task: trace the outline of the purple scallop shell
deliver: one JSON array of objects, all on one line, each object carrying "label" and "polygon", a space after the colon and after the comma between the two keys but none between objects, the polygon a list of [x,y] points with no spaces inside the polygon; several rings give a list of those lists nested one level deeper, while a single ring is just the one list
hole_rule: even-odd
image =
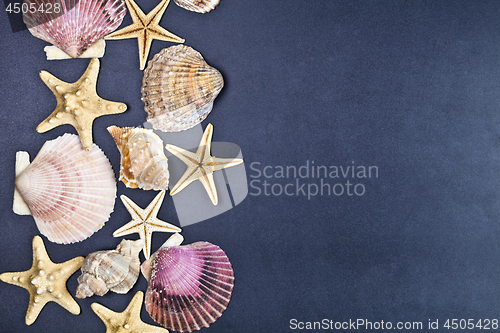
[{"label": "purple scallop shell", "polygon": [[168,247],[164,246],[154,253],[149,260],[144,262],[141,268],[149,283],[145,299],[145,305],[146,309],[154,321],[170,330],[181,332],[190,332],[209,326],[219,318],[229,303],[234,284],[234,273],[230,262],[224,251],[217,246],[207,242],[198,242],[188,245]]},{"label": "purple scallop shell", "polygon": [[126,13],[125,0],[25,0],[24,3],[30,9],[23,13],[23,19],[32,35],[48,42],[59,48],[70,56],[74,58],[78,57],[97,41],[118,28],[122,21]]}]

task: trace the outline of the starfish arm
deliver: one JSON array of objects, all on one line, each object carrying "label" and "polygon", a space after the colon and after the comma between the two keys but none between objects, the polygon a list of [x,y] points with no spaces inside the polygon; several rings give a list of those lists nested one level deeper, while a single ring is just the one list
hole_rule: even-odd
[{"label": "starfish arm", "polygon": [[143,33],[144,27],[144,26],[138,23],[133,23],[135,24],[130,25],[119,30],[109,34],[104,37],[105,40],[117,40],[133,38],[137,38]]},{"label": "starfish arm", "polygon": [[76,122],[74,118],[71,114],[64,112],[62,105],[58,105],[54,111],[44,120],[37,126],[36,131],[39,133],[44,133],[52,129],[61,125],[68,124],[74,126]]},{"label": "starfish arm", "polygon": [[241,164],[243,161],[242,159],[230,158],[220,158],[212,157],[212,161],[211,166],[212,164],[212,170],[215,171],[234,166]]},{"label": "starfish arm", "polygon": [[68,87],[69,85],[68,83],[61,80],[56,77],[50,73],[46,71],[40,71],[39,75],[42,80],[51,91],[56,95],[57,101],[61,100],[63,99],[59,96],[59,92],[60,88],[55,88],[58,87]]},{"label": "starfish arm", "polygon": [[30,292],[30,299],[28,307],[25,318],[25,321],[26,325],[30,325],[34,323],[42,310],[44,307],[49,301],[49,299],[45,297],[41,298],[42,299],[35,300],[36,296],[35,295],[36,292]]},{"label": "starfish arm", "polygon": [[99,58],[92,58],[90,61],[88,66],[85,72],[75,84],[78,85],[84,84],[88,86],[95,86],[98,76],[100,67],[100,63],[98,59]]},{"label": "starfish arm", "polygon": [[30,270],[22,272],[8,272],[0,274],[0,280],[6,283],[21,287],[26,289],[31,292],[26,286],[26,282],[32,274],[33,270],[35,269],[30,269]]},{"label": "starfish arm", "polygon": [[153,38],[152,37],[148,29],[147,29],[143,31],[143,37],[138,37],[138,45],[139,55],[140,69],[142,70],[145,68],[147,60],[150,50]]},{"label": "starfish arm", "polygon": [[162,189],[150,203],[145,210],[147,212],[147,216],[157,216],[158,213],[163,202],[165,195],[165,191],[163,190]]},{"label": "starfish arm", "polygon": [[174,233],[183,231],[182,230],[182,229],[174,225],[158,219],[150,223],[150,230],[153,232],[157,231],[160,232],[170,232]]},{"label": "starfish arm", "polygon": [[119,314],[109,309],[98,303],[93,303],[92,302],[91,307],[94,312],[104,323],[107,329],[106,333],[107,332],[110,332],[111,327],[107,327],[111,325],[111,318]]},{"label": "starfish arm", "polygon": [[203,173],[205,174],[201,177],[199,179],[203,185],[205,189],[213,204],[216,205],[218,204],[218,198],[216,189],[212,173],[208,174]]},{"label": "starfish arm", "polygon": [[155,26],[148,29],[148,34],[152,37],[150,38],[169,42],[184,43],[185,39],[182,38],[172,33],[160,26]]},{"label": "starfish arm", "polygon": [[199,162],[196,154],[189,151],[173,145],[167,144],[166,147],[167,150],[182,161],[189,166],[193,164],[198,164]]},{"label": "starfish arm", "polygon": [[169,4],[170,0],[162,0],[152,11],[147,14],[146,19],[148,22],[152,22],[154,24],[158,25],[165,11]]},{"label": "starfish arm", "polygon": [[137,220],[132,220],[115,231],[113,234],[114,237],[120,237],[131,234],[136,233],[138,233],[139,228],[142,226],[142,223],[135,221]]},{"label": "starfish arm", "polygon": [[188,168],[183,175],[176,184],[170,191],[170,195],[172,196],[178,193],[192,182],[197,179],[199,178],[199,176],[198,167],[188,167]]},{"label": "starfish arm", "polygon": [[125,112],[127,110],[127,106],[125,103],[119,102],[110,101],[103,99],[99,99],[96,104],[96,108],[92,110],[93,112],[96,116],[97,117],[105,115],[118,114]]},{"label": "starfish arm", "polygon": [[211,145],[212,138],[213,134],[213,126],[212,124],[208,124],[204,132],[197,150],[197,154],[201,154],[201,156],[200,161],[204,160],[210,157]]},{"label": "starfish arm", "polygon": [[142,24],[142,26],[146,25],[146,16],[142,10],[140,8],[134,1],[130,0],[126,0],[126,4],[129,12],[134,23],[138,23]]},{"label": "starfish arm", "polygon": [[145,214],[142,214],[143,210],[129,198],[124,195],[119,196],[121,197],[122,202],[132,217],[133,220],[144,220],[145,216],[142,216]]},{"label": "starfish arm", "polygon": [[139,233],[142,240],[143,239],[144,240],[143,253],[146,260],[149,259],[151,250],[151,243],[152,233],[153,231],[149,229],[149,225],[144,225],[142,231]]}]

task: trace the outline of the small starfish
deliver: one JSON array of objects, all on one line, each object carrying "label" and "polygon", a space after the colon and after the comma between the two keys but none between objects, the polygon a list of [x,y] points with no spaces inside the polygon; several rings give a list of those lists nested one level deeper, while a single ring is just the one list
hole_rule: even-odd
[{"label": "small starfish", "polygon": [[50,301],[56,302],[71,313],[76,315],[80,313],[80,307],[72,297],[66,288],[67,279],[81,267],[84,257],[77,257],[60,264],[56,264],[52,262],[47,253],[41,236],[35,236],[33,240],[33,264],[31,270],[20,272],[4,273],[0,275],[0,280],[7,283],[22,287],[29,291],[30,299],[25,321],[27,325],[31,325],[37,318],[46,303]]},{"label": "small starfish", "polygon": [[171,145],[166,145],[166,149],[181,160],[188,166],[186,171],[176,184],[170,191],[170,195],[174,195],[183,189],[196,179],[200,180],[208,194],[213,204],[217,206],[218,199],[212,172],[240,164],[244,160],[231,158],[217,158],[210,155],[211,143],[213,131],[213,125],[209,123],[203,135],[196,153],[193,153],[178,147]]},{"label": "small starfish", "polygon": [[157,215],[165,195],[165,191],[161,191],[145,209],[142,209],[134,203],[134,202],[124,195],[119,196],[132,217],[131,221],[120,228],[113,233],[113,237],[119,237],[134,233],[139,233],[140,237],[144,242],[143,252],[146,259],[148,259],[150,255],[151,236],[153,232],[169,232],[173,233],[182,231],[183,230],[173,225],[158,219]]},{"label": "small starfish", "polygon": [[40,76],[43,81],[54,94],[57,100],[57,106],[50,116],[38,125],[36,129],[39,133],[43,133],[60,125],[69,124],[76,128],[83,146],[87,150],[92,149],[92,124],[95,118],[103,115],[123,113],[127,108],[126,104],[117,102],[108,101],[100,98],[97,94],[96,87],[100,64],[98,58],[93,58],[86,70],[79,80],[73,83],[68,83],[60,80],[51,74],[45,71],[40,71]]},{"label": "small starfish", "polygon": [[125,310],[121,313],[115,312],[97,303],[91,304],[92,310],[99,316],[106,326],[106,333],[131,332],[165,333],[168,333],[168,330],[157,326],[147,324],[142,321],[140,317],[140,313],[144,296],[143,292],[138,291],[133,298]]},{"label": "small starfish", "polygon": [[170,42],[183,43],[185,40],[173,34],[160,26],[159,23],[170,1],[171,0],[163,0],[150,12],[146,16],[144,13],[133,0],[126,0],[127,7],[134,23],[106,36],[105,39],[118,39],[137,38],[138,40],[140,67],[142,71],[145,67],[153,39],[161,40]]}]

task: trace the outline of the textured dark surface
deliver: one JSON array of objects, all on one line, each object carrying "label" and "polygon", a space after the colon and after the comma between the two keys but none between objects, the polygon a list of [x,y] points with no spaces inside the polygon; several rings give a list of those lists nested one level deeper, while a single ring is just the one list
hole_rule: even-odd
[{"label": "textured dark surface", "polygon": [[[234,142],[241,147],[249,180],[268,181],[276,191],[288,184],[322,184],[318,178],[267,179],[249,166],[262,171],[265,166],[300,166],[308,164],[332,166],[378,166],[378,178],[346,180],[366,186],[364,195],[321,196],[287,195],[265,195],[250,187],[248,197],[235,208],[211,219],[183,228],[184,243],[206,240],[221,247],[231,260],[235,274],[235,288],[227,311],[205,332],[289,332],[291,319],[302,321],[365,319],[375,322],[420,321],[427,327],[428,320],[439,319],[440,329],[447,318],[498,319],[500,306],[500,1],[314,1],[222,0],[219,8],[205,15],[188,12],[171,3],[161,22],[166,29],[181,37],[224,75],[225,85],[204,125],[214,124],[214,141]],[[34,129],[56,107],[55,97],[37,76],[43,69],[66,81],[75,82],[86,69],[89,60],[46,61],[43,49],[46,43],[31,36],[27,30],[13,33],[3,6],[0,15],[0,123],[1,169],[4,179],[0,197],[0,272],[28,270],[31,266],[31,241],[39,233],[31,216],[16,216],[12,211],[15,151],[26,150],[34,157],[44,142],[74,129],[67,124],[40,135]],[[108,41],[96,89],[101,97],[128,104],[126,113],[98,118],[94,124],[94,140],[106,154],[118,175],[119,154],[106,126],[140,126],[146,120],[140,90],[142,80],[136,40]],[[109,294],[79,301],[82,311],[78,317],[49,302],[31,327],[24,324],[29,292],[15,286],[0,282],[0,332],[105,332],[105,326],[89,307],[96,301],[115,311],[123,311],[137,290],[147,290],[143,276],[127,295]],[[86,241],[70,245],[58,245],[43,239],[54,263],[99,250],[115,248],[122,238],[112,238],[112,232],[131,219],[120,200],[105,227]],[[117,190],[145,208],[157,193],[127,188],[120,182]],[[158,217],[179,225],[171,197],[166,198]],[[149,59],[171,43],[153,41]],[[170,235],[154,233],[153,250],[157,249]],[[137,1],[144,11],[152,10],[157,1]],[[77,273],[67,282],[71,294],[75,294]],[[343,178],[323,180],[332,184],[347,182]],[[142,320],[153,323],[143,308]],[[132,23],[128,13],[122,26]]]}]

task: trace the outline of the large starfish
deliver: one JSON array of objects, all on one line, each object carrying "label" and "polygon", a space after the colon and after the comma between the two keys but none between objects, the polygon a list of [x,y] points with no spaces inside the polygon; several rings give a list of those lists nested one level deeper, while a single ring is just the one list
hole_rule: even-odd
[{"label": "large starfish", "polygon": [[78,81],[71,83],[64,82],[46,71],[41,71],[40,76],[43,81],[55,95],[57,102],[57,106],[50,116],[38,125],[36,129],[39,133],[43,133],[60,125],[69,124],[76,128],[83,146],[87,150],[92,149],[92,124],[95,118],[103,115],[123,113],[127,108],[126,104],[104,100],[97,95],[96,87],[100,64],[98,58],[92,58],[85,72]]},{"label": "large starfish", "polygon": [[203,185],[214,205],[218,204],[218,198],[213,177],[213,172],[219,170],[240,164],[244,160],[231,158],[219,158],[211,156],[210,153],[213,128],[212,124],[208,124],[205,130],[197,150],[195,153],[186,150],[172,145],[166,145],[166,149],[181,160],[187,165],[187,169],[183,175],[176,184],[170,191],[170,195],[174,195],[179,192],[195,180],[199,179]]},{"label": "large starfish", "polygon": [[146,259],[149,259],[151,248],[151,237],[153,232],[169,232],[173,233],[182,231],[181,229],[173,225],[158,219],[157,216],[165,195],[165,191],[161,191],[145,209],[142,209],[134,203],[134,202],[124,195],[119,196],[132,217],[131,221],[120,228],[113,233],[113,237],[119,237],[133,233],[139,233],[140,237],[144,242],[143,252]]},{"label": "large starfish", "polygon": [[52,262],[47,253],[41,236],[35,236],[33,240],[33,264],[31,270],[20,272],[4,273],[0,275],[0,279],[4,282],[22,287],[29,291],[30,299],[25,321],[27,325],[31,325],[37,318],[46,303],[50,301],[56,302],[71,313],[76,315],[80,313],[80,307],[66,289],[66,283],[68,278],[80,268],[83,262],[84,258],[80,256],[60,264],[56,264]]},{"label": "large starfish", "polygon": [[106,326],[106,333],[131,332],[165,333],[169,331],[160,327],[147,324],[142,321],[140,317],[140,313],[144,294],[140,291],[138,291],[133,298],[125,310],[121,313],[115,312],[97,303],[91,304],[92,310],[99,316]]},{"label": "large starfish", "polygon": [[142,71],[145,67],[153,39],[161,40],[170,42],[183,43],[185,40],[173,34],[160,26],[159,23],[170,1],[171,0],[163,0],[150,12],[146,15],[133,0],[126,0],[127,7],[132,18],[133,24],[105,36],[105,39],[118,39],[137,38],[138,42],[140,67]]}]

